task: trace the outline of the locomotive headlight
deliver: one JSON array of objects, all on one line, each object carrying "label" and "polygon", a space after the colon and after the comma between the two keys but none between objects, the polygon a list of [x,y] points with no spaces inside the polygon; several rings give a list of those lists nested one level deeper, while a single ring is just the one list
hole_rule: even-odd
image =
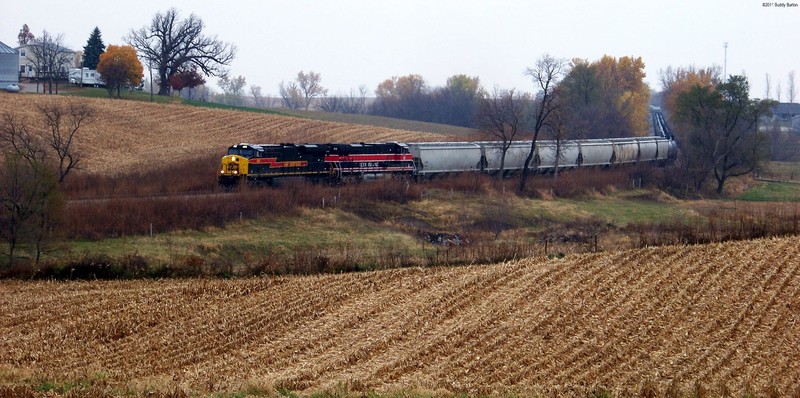
[{"label": "locomotive headlight", "polygon": [[237,175],[235,174],[238,174],[238,170],[234,170],[233,173],[233,174]]}]

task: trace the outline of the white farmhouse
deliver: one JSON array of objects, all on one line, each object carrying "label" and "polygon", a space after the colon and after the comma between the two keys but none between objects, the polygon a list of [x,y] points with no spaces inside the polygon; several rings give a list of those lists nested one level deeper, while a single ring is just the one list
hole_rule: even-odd
[{"label": "white farmhouse", "polygon": [[[46,76],[48,71],[37,71],[37,66],[39,63],[36,57],[37,51],[32,47],[42,45],[34,42],[17,47],[14,50],[18,51],[19,73],[20,77],[31,78]],[[70,49],[64,47],[56,46],[52,44],[45,44],[54,48],[48,48],[46,52],[50,54],[54,53],[58,53],[56,58],[62,61],[58,69],[58,75],[62,76],[66,79],[69,69],[75,66],[77,58],[77,53]]]}]

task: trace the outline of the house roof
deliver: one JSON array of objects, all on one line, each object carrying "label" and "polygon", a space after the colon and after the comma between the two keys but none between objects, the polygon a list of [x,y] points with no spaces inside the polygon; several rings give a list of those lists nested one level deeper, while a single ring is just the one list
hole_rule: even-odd
[{"label": "house roof", "polygon": [[1,42],[0,43],[0,53],[5,54],[16,54],[17,52],[15,50]]},{"label": "house roof", "polygon": [[796,103],[777,103],[772,109],[772,113],[777,115],[778,114],[800,115],[800,104]]},{"label": "house roof", "polygon": [[[48,43],[43,44],[50,48],[55,48],[61,51],[71,53],[75,53],[75,51],[66,47],[60,46],[55,45],[57,44],[50,42],[46,42]],[[15,48],[14,50],[18,50],[23,48],[27,48],[39,45],[41,45],[41,44],[37,42],[32,42],[34,43],[29,43]]]}]

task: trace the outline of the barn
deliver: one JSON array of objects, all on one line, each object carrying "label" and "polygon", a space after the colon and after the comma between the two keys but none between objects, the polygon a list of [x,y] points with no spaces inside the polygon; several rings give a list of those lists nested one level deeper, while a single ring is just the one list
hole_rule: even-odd
[{"label": "barn", "polygon": [[19,82],[19,58],[17,51],[1,42],[0,43],[0,88],[4,88],[9,84]]}]

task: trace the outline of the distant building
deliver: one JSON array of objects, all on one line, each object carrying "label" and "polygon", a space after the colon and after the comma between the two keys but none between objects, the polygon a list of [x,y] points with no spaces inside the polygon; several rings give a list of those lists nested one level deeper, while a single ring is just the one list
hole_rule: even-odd
[{"label": "distant building", "polygon": [[2,89],[9,84],[19,82],[19,77],[18,73],[19,65],[19,57],[17,51],[1,42],[0,43],[0,89]]},{"label": "distant building", "polygon": [[772,116],[770,118],[763,120],[761,130],[777,129],[777,130],[786,132],[791,131],[800,132],[800,108],[800,104],[796,103],[779,103],[771,108]]},{"label": "distant building", "polygon": [[[29,43],[14,49],[18,52],[19,76],[27,78],[41,77],[48,71],[37,72],[37,61],[35,53],[32,49],[33,47],[42,44],[33,43]],[[56,51],[60,54],[59,58],[64,60],[58,68],[58,75],[63,76],[65,79],[68,75],[68,70],[76,65],[77,53],[70,49],[63,47],[51,48],[51,51]]]},{"label": "distant building", "polygon": [[800,116],[800,103],[777,103],[772,109],[773,116],[773,120],[783,122],[788,122],[792,120],[795,116]]}]

